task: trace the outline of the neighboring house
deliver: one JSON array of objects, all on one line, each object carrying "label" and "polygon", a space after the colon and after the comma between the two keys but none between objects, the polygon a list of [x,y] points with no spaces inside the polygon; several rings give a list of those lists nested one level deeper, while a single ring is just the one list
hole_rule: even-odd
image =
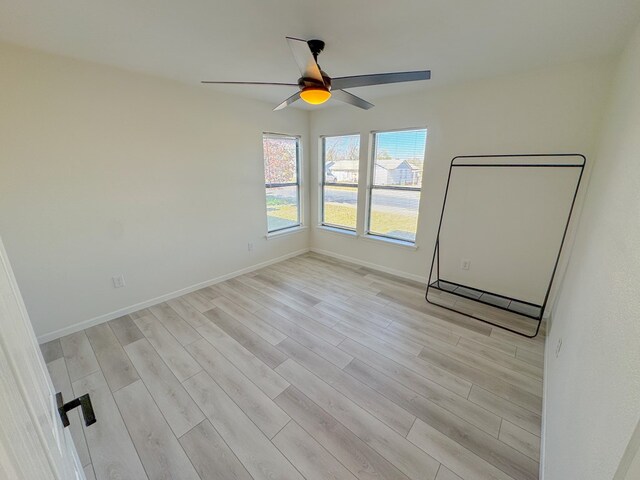
[{"label": "neighboring house", "polygon": [[330,182],[339,183],[357,183],[359,164],[359,160],[340,160],[338,161],[328,163],[326,167],[326,180]]},{"label": "neighboring house", "polygon": [[[377,185],[411,185],[420,186],[421,182],[421,167],[413,164],[406,160],[396,159],[390,159],[388,160],[377,160],[375,166],[375,177]],[[328,163],[326,167],[326,181],[338,183],[357,183],[359,165],[359,161],[355,160],[342,160]]]},{"label": "neighboring house", "polygon": [[420,186],[421,182],[421,170],[418,166],[411,164],[408,160],[393,159],[388,160],[377,160],[375,174],[376,184],[381,185],[413,185]]}]

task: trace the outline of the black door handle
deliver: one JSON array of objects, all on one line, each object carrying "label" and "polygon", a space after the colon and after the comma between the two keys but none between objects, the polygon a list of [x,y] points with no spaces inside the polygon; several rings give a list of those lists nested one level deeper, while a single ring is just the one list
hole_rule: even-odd
[{"label": "black door handle", "polygon": [[68,416],[68,412],[80,405],[86,426],[89,426],[97,422],[89,394],[86,394],[72,400],[70,402],[64,403],[62,393],[56,393],[56,398],[58,407],[58,411],[64,427],[68,427],[70,424]]}]

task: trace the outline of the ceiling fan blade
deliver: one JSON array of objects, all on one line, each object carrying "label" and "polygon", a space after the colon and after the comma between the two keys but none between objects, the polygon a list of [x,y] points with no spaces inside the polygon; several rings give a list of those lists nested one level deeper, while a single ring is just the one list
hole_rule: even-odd
[{"label": "ceiling fan blade", "polygon": [[363,99],[343,90],[331,90],[332,98],[355,106],[363,109],[367,110],[375,106],[368,102]]},{"label": "ceiling fan blade", "polygon": [[308,44],[307,41],[290,37],[286,37],[288,43],[290,47],[297,65],[298,65],[303,78],[310,78],[315,80],[324,86],[324,82],[319,68]]},{"label": "ceiling fan blade", "polygon": [[296,93],[285,100],[280,104],[274,108],[274,111],[277,111],[283,109],[296,101],[300,99],[300,92],[296,92]]},{"label": "ceiling fan blade", "polygon": [[224,81],[201,81],[202,84],[216,84],[239,85],[260,85],[283,86],[299,86],[296,84],[287,83],[269,82],[246,82]]},{"label": "ceiling fan blade", "polygon": [[343,77],[332,78],[332,88],[337,89],[353,88],[357,87],[406,82],[425,80],[431,79],[431,71],[427,70],[425,71],[397,72]]}]

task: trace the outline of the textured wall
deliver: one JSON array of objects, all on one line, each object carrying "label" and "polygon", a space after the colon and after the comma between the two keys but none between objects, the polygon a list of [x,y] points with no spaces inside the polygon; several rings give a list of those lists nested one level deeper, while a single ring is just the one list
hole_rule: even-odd
[{"label": "textured wall", "polygon": [[[5,45],[0,48],[0,231],[38,336],[308,247],[308,231],[267,241],[262,142],[262,131],[307,135],[308,113],[295,109],[275,113],[269,104],[214,92],[206,87],[191,87],[163,79]],[[127,287],[114,290],[111,277],[124,273]],[[248,252],[247,242],[254,242],[254,252]]]},{"label": "textured wall", "polygon": [[[547,345],[545,434],[544,453],[544,480],[611,480],[640,416],[640,251],[640,26],[624,54],[618,68],[611,101],[603,128],[599,151],[596,159],[570,264],[559,296]],[[554,354],[560,338],[563,343],[558,358]]]}]

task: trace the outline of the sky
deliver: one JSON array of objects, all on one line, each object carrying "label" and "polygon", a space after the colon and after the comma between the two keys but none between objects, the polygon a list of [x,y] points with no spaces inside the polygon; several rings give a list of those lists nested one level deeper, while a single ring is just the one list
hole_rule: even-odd
[{"label": "sky", "polygon": [[376,134],[376,152],[387,152],[393,159],[410,159],[415,158],[420,159],[424,158],[427,130],[412,130],[408,131],[384,132]]}]

